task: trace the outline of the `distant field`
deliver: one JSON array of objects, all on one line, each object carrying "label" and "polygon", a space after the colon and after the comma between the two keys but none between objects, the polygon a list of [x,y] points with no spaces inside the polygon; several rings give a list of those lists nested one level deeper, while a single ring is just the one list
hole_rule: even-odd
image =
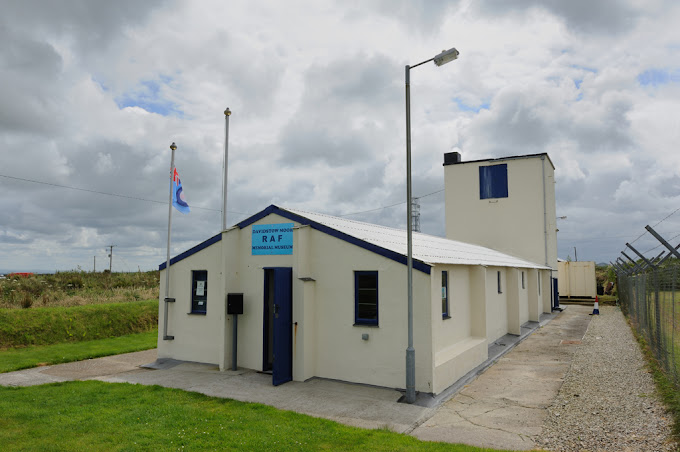
[{"label": "distant field", "polygon": [[92,304],[115,303],[144,300],[158,300],[159,284],[159,271],[127,273],[92,273],[72,271],[49,274],[35,275],[27,277],[10,277],[0,280],[0,308],[16,309],[21,308],[56,306],[75,306]]}]

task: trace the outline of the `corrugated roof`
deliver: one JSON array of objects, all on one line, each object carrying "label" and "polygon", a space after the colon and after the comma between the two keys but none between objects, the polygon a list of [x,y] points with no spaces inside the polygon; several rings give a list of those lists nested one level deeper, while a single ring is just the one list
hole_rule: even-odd
[{"label": "corrugated roof", "polygon": [[[475,265],[549,269],[549,267],[531,262],[485,247],[425,234],[413,232],[413,258],[431,265],[440,264]],[[407,252],[407,231],[338,217],[299,210],[279,207],[280,209],[305,218],[360,240],[405,256]]]}]

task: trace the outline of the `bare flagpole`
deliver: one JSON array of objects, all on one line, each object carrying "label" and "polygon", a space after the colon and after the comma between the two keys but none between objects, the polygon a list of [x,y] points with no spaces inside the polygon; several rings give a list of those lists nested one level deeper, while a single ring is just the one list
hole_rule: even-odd
[{"label": "bare flagpole", "polygon": [[164,308],[164,329],[163,340],[173,340],[175,336],[168,336],[167,332],[168,328],[168,302],[174,302],[174,299],[169,298],[170,270],[170,256],[171,234],[172,202],[174,166],[175,151],[177,147],[174,141],[170,146],[171,151],[170,178],[169,202],[168,205],[169,209],[168,218],[167,248],[166,261],[166,269],[165,267],[166,275],[165,287]]},{"label": "bare flagpole", "polygon": [[229,108],[224,111],[225,117],[225,133],[224,156],[224,165],[223,188],[223,198],[222,221],[222,231],[225,231],[227,228],[227,205],[228,171],[228,150],[229,128],[229,119],[231,112]]}]

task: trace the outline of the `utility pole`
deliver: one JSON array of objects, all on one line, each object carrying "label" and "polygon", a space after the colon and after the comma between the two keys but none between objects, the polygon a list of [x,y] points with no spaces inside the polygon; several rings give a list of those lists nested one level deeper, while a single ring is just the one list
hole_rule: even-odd
[{"label": "utility pole", "polygon": [[574,249],[575,257],[575,261],[578,261],[577,255],[577,251],[575,246]]},{"label": "utility pole", "polygon": [[117,245],[109,245],[108,248],[109,248],[109,252],[108,256],[110,260],[110,264],[109,271],[111,274],[112,270],[112,263],[113,247]]},{"label": "utility pole", "polygon": [[93,269],[93,273],[97,272],[96,271],[96,255],[94,256]]}]

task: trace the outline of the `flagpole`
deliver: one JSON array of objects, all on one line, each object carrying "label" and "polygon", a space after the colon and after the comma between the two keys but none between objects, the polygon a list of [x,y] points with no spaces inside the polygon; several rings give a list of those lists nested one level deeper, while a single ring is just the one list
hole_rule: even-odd
[{"label": "flagpole", "polygon": [[168,224],[167,243],[166,266],[165,270],[166,272],[165,291],[164,304],[164,329],[163,340],[173,340],[175,336],[168,336],[167,332],[168,328],[168,302],[175,301],[169,297],[170,271],[170,255],[171,233],[172,203],[173,195],[172,197],[173,185],[174,165],[175,151],[177,147],[174,141],[170,146],[171,151],[170,178],[170,182],[168,210]]},{"label": "flagpole", "polygon": [[227,186],[228,176],[228,149],[229,127],[229,119],[231,112],[228,106],[224,112],[225,116],[225,134],[224,157],[224,165],[223,188],[223,199],[222,222],[222,231],[225,231],[227,228],[227,192],[228,184]]}]

